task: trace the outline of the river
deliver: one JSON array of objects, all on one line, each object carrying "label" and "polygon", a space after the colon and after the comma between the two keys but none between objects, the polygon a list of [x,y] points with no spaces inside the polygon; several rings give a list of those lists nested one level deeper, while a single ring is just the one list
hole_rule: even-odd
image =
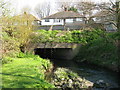
[{"label": "river", "polygon": [[103,68],[92,64],[84,63],[86,62],[82,63],[77,63],[73,61],[75,60],[62,60],[58,58],[60,57],[56,57],[57,59],[54,58],[55,54],[54,56],[53,52],[51,52],[51,49],[47,50],[46,49],[44,50],[36,50],[36,53],[35,54],[39,55],[43,58],[50,58],[51,62],[53,62],[54,66],[57,68],[59,67],[68,68],[77,73],[79,76],[84,78],[94,83],[97,81],[101,80],[108,84],[109,86],[109,88],[118,88],[119,86],[118,84],[119,80],[119,76],[117,72],[114,72],[110,70]]},{"label": "river", "polygon": [[71,60],[59,60],[51,59],[51,60],[57,68],[58,67],[68,68],[75,72],[80,76],[94,83],[99,80],[103,80],[106,84],[107,82],[109,86],[109,88],[117,88],[119,87],[118,82],[119,82],[118,79],[119,81],[119,76],[117,72],[114,72],[110,70],[100,67],[90,64],[84,63],[77,63]]}]

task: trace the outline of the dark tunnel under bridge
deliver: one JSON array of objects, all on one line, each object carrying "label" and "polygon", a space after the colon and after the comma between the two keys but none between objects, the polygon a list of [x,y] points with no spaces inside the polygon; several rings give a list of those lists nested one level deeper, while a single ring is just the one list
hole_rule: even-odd
[{"label": "dark tunnel under bridge", "polygon": [[35,53],[33,54],[38,55],[43,58],[54,59],[60,59],[71,60],[76,56],[79,51],[79,49],[81,45],[79,44],[73,44],[69,43],[71,44],[67,43],[59,43],[49,44],[51,43],[46,44],[40,43],[42,44],[39,43],[34,45],[29,46],[29,51],[30,49]]},{"label": "dark tunnel under bridge", "polygon": [[35,55],[38,55],[43,58],[56,59],[68,59],[66,60],[72,59],[73,55],[72,48],[36,48],[35,50],[34,48]]}]

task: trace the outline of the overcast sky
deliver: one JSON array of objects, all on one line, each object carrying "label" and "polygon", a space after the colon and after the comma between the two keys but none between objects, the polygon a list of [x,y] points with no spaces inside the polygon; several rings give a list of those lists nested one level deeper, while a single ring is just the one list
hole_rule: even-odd
[{"label": "overcast sky", "polygon": [[[11,0],[17,5],[14,5],[18,7],[16,8],[20,8],[19,9],[25,6],[31,6],[29,7],[33,8],[39,3],[41,3],[45,1],[49,1],[53,3],[57,1],[57,0]],[[108,2],[110,0],[92,0],[90,1],[96,2]],[[76,2],[81,1],[81,0],[68,0],[69,1],[67,2],[74,1]],[[61,2],[67,1],[67,0],[59,0]],[[90,0],[83,0],[84,1],[88,1]]]},{"label": "overcast sky", "polygon": [[[34,9],[36,5],[45,1],[50,1],[53,7],[53,13],[56,11],[54,10],[55,2],[58,0],[11,0],[13,8],[15,9],[16,13],[20,13],[20,10],[25,7],[27,7],[31,8],[31,12],[34,13]],[[109,2],[109,0],[89,0],[91,1],[99,3],[100,2]],[[60,2],[67,1],[69,2],[74,1],[72,0],[59,0]],[[82,1],[80,0],[74,0],[75,2]],[[82,0],[84,1],[90,1],[88,0]],[[112,0],[112,1],[113,1],[114,0]]]}]

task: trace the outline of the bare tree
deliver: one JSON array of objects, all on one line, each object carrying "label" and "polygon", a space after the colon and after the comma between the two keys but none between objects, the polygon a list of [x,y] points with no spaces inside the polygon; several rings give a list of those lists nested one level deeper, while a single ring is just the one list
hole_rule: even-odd
[{"label": "bare tree", "polygon": [[[111,0],[110,1],[110,3],[104,3],[96,5],[99,7],[100,13],[102,11],[106,11],[107,12],[105,16],[108,18],[107,22],[109,22],[115,25],[118,31],[120,30],[120,0],[114,1],[114,2]],[[111,17],[111,18],[110,19],[110,17]]]},{"label": "bare tree", "polygon": [[31,12],[31,7],[30,6],[26,6],[22,8],[21,11],[22,13],[26,12],[28,14],[32,13]]},{"label": "bare tree", "polygon": [[95,10],[96,4],[94,2],[90,2],[89,1],[85,2],[79,2],[77,5],[77,7],[80,13],[82,13],[85,17],[89,17],[93,14],[93,10]]},{"label": "bare tree", "polygon": [[116,3],[112,5],[116,8],[115,10],[117,19],[116,17],[116,19],[118,32],[120,33],[120,0],[119,0],[115,2]]},{"label": "bare tree", "polygon": [[10,13],[9,3],[10,4],[8,1],[0,0],[0,16],[7,16],[8,14],[9,13]]},{"label": "bare tree", "polygon": [[70,1],[62,0],[56,0],[56,2],[55,2],[57,6],[58,10],[59,11],[63,11],[67,10],[71,7],[74,7],[76,2],[74,1],[76,0],[68,0]]},{"label": "bare tree", "polygon": [[50,15],[51,9],[51,7],[50,2],[46,1],[47,2],[39,3],[35,8],[35,13],[39,16],[37,17],[42,18]]}]

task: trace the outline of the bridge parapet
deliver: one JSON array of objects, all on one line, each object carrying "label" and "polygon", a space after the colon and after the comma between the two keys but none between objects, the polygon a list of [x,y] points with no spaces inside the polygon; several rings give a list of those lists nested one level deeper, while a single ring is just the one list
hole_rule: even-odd
[{"label": "bridge parapet", "polygon": [[80,46],[81,46],[81,44],[71,43],[32,43],[28,45],[26,49],[27,52],[31,51],[30,52],[34,50],[36,48],[69,48],[74,49]]},{"label": "bridge parapet", "polygon": [[69,43],[37,43],[36,46],[36,48],[75,48],[79,45],[81,44]]}]

